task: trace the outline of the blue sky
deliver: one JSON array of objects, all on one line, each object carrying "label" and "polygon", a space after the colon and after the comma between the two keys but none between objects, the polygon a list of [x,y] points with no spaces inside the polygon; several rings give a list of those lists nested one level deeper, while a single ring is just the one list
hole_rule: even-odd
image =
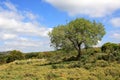
[{"label": "blue sky", "polygon": [[50,47],[50,41],[48,36],[48,32],[52,30],[52,28],[60,24],[66,24],[66,21],[69,21],[68,22],[75,19],[76,18],[85,18],[91,20],[95,20],[98,22],[104,23],[103,24],[106,30],[106,34],[103,38],[101,42],[100,40],[96,46],[100,46],[103,44],[107,42],[111,42],[120,43],[120,0],[74,0],[27,0],[0,0],[0,46],[0,51],[17,50],[19,50],[23,52],[27,52],[46,51],[52,50],[54,49]]}]

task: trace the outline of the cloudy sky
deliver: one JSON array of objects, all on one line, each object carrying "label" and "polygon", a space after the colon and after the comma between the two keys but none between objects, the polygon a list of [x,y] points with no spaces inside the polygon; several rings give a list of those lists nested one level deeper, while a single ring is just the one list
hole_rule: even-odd
[{"label": "cloudy sky", "polygon": [[48,36],[48,32],[52,30],[52,28],[60,24],[65,24],[67,20],[68,21],[74,20],[76,18],[80,17],[88,19],[92,21],[95,20],[104,24],[106,30],[106,34],[102,40],[102,41],[99,42],[97,46],[101,46],[103,44],[107,42],[111,42],[120,43],[120,0],[0,0],[0,51],[17,50],[19,50],[23,52],[46,51],[52,50],[52,48],[50,46],[50,41]]}]

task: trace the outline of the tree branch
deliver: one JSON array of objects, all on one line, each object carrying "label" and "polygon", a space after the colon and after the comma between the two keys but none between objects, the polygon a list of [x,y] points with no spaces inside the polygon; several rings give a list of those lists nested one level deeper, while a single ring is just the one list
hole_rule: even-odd
[{"label": "tree branch", "polygon": [[69,37],[68,39],[71,41],[77,51],[78,49],[78,48],[77,45],[79,45],[75,43],[74,40],[73,40]]}]

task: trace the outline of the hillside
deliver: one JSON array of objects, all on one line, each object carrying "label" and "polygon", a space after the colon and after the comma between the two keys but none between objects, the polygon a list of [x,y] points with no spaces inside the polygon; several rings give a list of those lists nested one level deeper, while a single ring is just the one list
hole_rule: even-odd
[{"label": "hillside", "polygon": [[96,62],[92,63],[87,63],[83,66],[78,65],[79,61],[70,61],[54,63],[49,63],[51,62],[45,59],[29,59],[27,60],[17,60],[13,62],[6,64],[0,66],[0,80],[120,80],[120,64],[119,64],[116,62],[108,63],[107,61],[101,60],[97,60]]},{"label": "hillside", "polygon": [[[110,45],[109,46],[107,42],[107,48],[106,45],[104,45],[100,48],[96,48],[82,49],[82,57],[81,55],[80,59],[76,59],[77,52],[75,51],[66,52],[62,50],[45,52],[28,53],[26,54],[19,51],[14,50],[9,53],[9,54],[0,56],[0,80],[120,80],[120,49],[118,45],[117,47],[112,44]],[[113,46],[113,48],[110,47]]]}]

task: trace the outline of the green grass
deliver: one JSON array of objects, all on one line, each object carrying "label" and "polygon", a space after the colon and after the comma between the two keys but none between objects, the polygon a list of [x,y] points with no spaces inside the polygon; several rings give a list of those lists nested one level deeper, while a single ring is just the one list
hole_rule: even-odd
[{"label": "green grass", "polygon": [[98,60],[94,63],[87,63],[83,65],[81,65],[80,66],[79,61],[59,62],[61,63],[51,63],[48,61],[44,59],[31,59],[27,60],[19,60],[6,64],[0,66],[0,80],[120,80],[120,64],[119,64],[116,62],[109,63],[105,61],[101,60]]}]

